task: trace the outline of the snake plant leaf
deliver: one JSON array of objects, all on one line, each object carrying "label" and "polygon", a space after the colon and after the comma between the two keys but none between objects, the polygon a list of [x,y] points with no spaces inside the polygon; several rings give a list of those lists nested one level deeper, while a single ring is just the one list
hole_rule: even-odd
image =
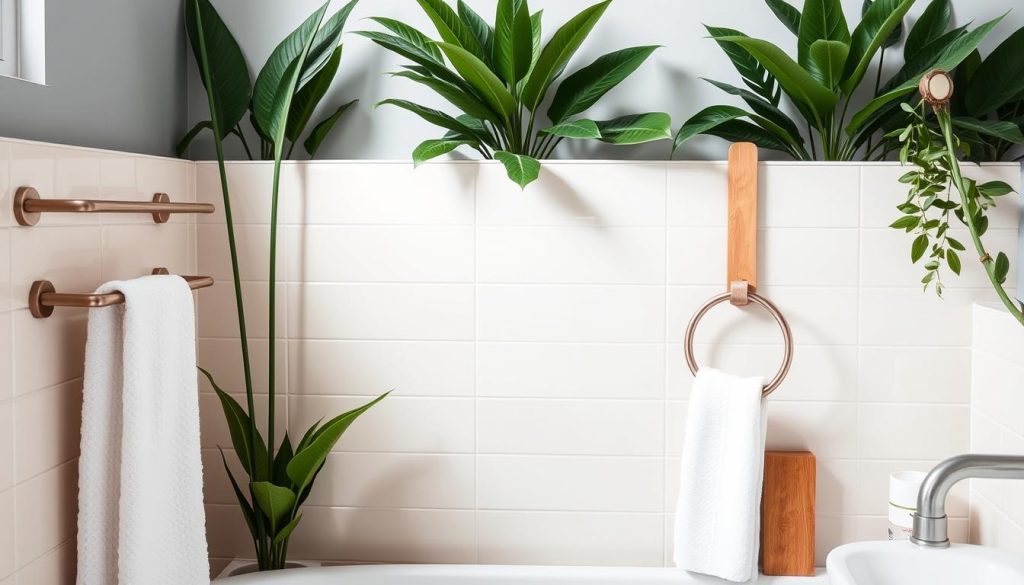
[{"label": "snake plant leaf", "polygon": [[703,134],[714,127],[734,119],[748,117],[750,113],[740,108],[726,105],[718,105],[708,107],[695,114],[682,125],[674,140],[673,153],[687,141],[698,135]]},{"label": "snake plant leaf", "polygon": [[486,61],[489,57],[471,29],[464,24],[456,12],[449,7],[444,0],[416,0],[433,23],[444,42],[460,47],[482,61]]},{"label": "snake plant leaf", "polygon": [[904,60],[908,61],[930,43],[944,34],[949,26],[951,17],[951,0],[932,0],[911,29],[904,45]]},{"label": "snake plant leaf", "polygon": [[[964,34],[947,46],[933,63],[928,67],[950,71],[954,69],[975,50],[980,43],[1004,17],[1005,15],[987,22],[976,28]],[[925,75],[926,71],[921,71],[915,76],[909,76],[905,82],[893,89],[875,98],[853,116],[847,127],[847,133],[853,135],[857,133],[863,125],[871,120],[876,112],[888,104],[914,91],[918,84],[920,75]]]},{"label": "snake plant leaf", "polygon": [[511,84],[516,84],[526,76],[530,69],[534,58],[533,27],[527,2],[523,0],[498,0],[495,24],[495,41],[493,45],[493,61],[496,71],[502,79]]},{"label": "snake plant leaf", "polygon": [[531,183],[539,178],[541,167],[540,161],[532,157],[525,155],[520,155],[505,151],[498,151],[494,153],[494,159],[502,163],[506,170],[507,176],[524,190]]},{"label": "snake plant leaf", "polygon": [[784,0],[766,0],[766,3],[779,20],[795,35],[799,35],[801,19],[801,14],[799,10]]},{"label": "snake plant leaf", "polygon": [[260,126],[266,134],[277,141],[278,135],[283,136],[282,119],[286,113],[300,72],[300,60],[304,60],[315,34],[318,29],[330,2],[326,2],[291,33],[277,46],[258,75],[253,94],[253,111]]},{"label": "snake plant leaf", "polygon": [[287,473],[290,479],[300,492],[307,488],[326,459],[330,451],[350,425],[361,415],[388,396],[389,392],[358,408],[342,414],[327,422],[314,433],[308,445],[296,452],[287,468]]},{"label": "snake plant leaf", "polygon": [[803,148],[804,140],[796,124],[788,115],[765,99],[750,91],[721,82],[709,79],[704,80],[725,92],[743,99],[754,112],[768,120],[774,125],[779,127],[792,140],[793,144]]},{"label": "snake plant leaf", "polygon": [[819,40],[830,41],[836,41],[849,45],[851,37],[840,0],[805,0],[798,35],[798,63],[805,68],[809,68],[811,61],[811,46]]},{"label": "snake plant leaf", "polygon": [[272,542],[273,545],[278,545],[286,541],[291,535],[301,520],[303,514],[300,513],[274,535]]},{"label": "snake plant leaf", "polygon": [[704,26],[710,35],[726,54],[747,86],[755,93],[776,106],[779,104],[781,96],[774,76],[769,73],[756,58],[743,48],[736,44],[722,39],[726,37],[748,37],[743,33],[734,29],[718,27]]},{"label": "snake plant leaf", "polygon": [[875,0],[851,35],[850,50],[840,87],[845,95],[852,95],[861,82],[876,53],[896,28],[916,0]]},{"label": "snake plant leaf", "polygon": [[639,68],[659,46],[639,46],[616,51],[605,55],[566,78],[560,85],[547,112],[549,119],[556,124],[560,123],[572,116],[586,111]]},{"label": "snake plant leaf", "polygon": [[[391,31],[402,41],[408,44],[410,49],[414,49],[417,54],[427,57],[441,65],[445,64],[443,54],[433,41],[423,33],[417,29],[394,19],[383,17],[369,17],[374,21]],[[368,31],[357,31],[356,34],[367,36]],[[410,59],[417,60],[407,55],[403,55]]]},{"label": "snake plant leaf", "polygon": [[252,482],[251,487],[257,505],[270,520],[271,532],[275,534],[279,531],[277,527],[290,515],[296,500],[296,494],[290,489],[281,487],[265,481]]},{"label": "snake plant leaf", "polygon": [[481,100],[473,93],[469,93],[448,82],[413,71],[394,72],[391,76],[404,78],[426,86],[430,88],[462,111],[476,118],[484,119],[496,124],[500,124],[504,121],[501,116]]},{"label": "snake plant leaf", "polygon": [[[242,120],[248,107],[252,91],[252,83],[247,62],[237,42],[209,0],[190,0],[185,3],[185,20],[188,37],[201,72],[206,73],[200,76],[210,99],[213,110],[211,116],[216,116],[222,139]],[[199,29],[201,25],[204,46],[200,46]],[[207,76],[212,82],[212,87],[207,87]]]},{"label": "snake plant leaf", "polygon": [[840,41],[818,40],[811,45],[809,55],[807,68],[813,77],[823,85],[834,90],[839,84],[849,52],[849,46]]},{"label": "snake plant leaf", "polygon": [[[898,44],[903,37],[904,31],[904,26],[902,20],[900,22],[882,44],[882,48],[886,49]],[[863,0],[861,14],[862,18],[866,15],[875,1],[876,0]]]},{"label": "snake plant leaf", "polygon": [[462,146],[471,145],[476,144],[470,140],[447,139],[432,139],[423,142],[415,148],[412,155],[413,157],[414,166],[417,167],[430,160],[449,153]]},{"label": "snake plant leaf", "polygon": [[502,82],[488,67],[485,63],[463,48],[449,43],[438,43],[439,48],[443,51],[458,73],[487,101],[488,105],[505,119],[510,119],[517,111],[517,101]]},{"label": "snake plant leaf", "polygon": [[457,5],[458,14],[463,23],[467,26],[476,38],[483,50],[485,56],[490,57],[492,54],[494,43],[494,36],[495,32],[487,22],[463,0],[458,0]]},{"label": "snake plant leaf", "polygon": [[838,100],[837,94],[820,83],[783,51],[768,41],[747,37],[722,37],[722,40],[733,42],[745,49],[765,67],[778,81],[783,90],[797,103],[806,107],[814,114],[821,127],[821,121],[830,117]]},{"label": "snake plant leaf", "polygon": [[605,0],[584,10],[559,28],[544,47],[522,91],[522,101],[531,112],[535,112],[543,100],[550,86],[561,74],[572,57],[578,50],[608,8],[611,0]]},{"label": "snake plant leaf", "polygon": [[278,485],[289,486],[289,478],[287,477],[286,468],[294,454],[289,435],[286,431],[283,438],[282,442],[274,459],[272,478],[272,482]]},{"label": "snake plant leaf", "polygon": [[332,84],[339,68],[342,55],[343,48],[339,45],[334,51],[330,59],[310,81],[296,93],[291,107],[288,112],[288,117],[285,135],[289,141],[295,142],[304,131],[315,110]]},{"label": "snake plant leaf", "polygon": [[1016,144],[1024,144],[1024,135],[1018,125],[1012,122],[1004,120],[984,120],[963,116],[957,116],[952,119],[954,126],[983,135]]},{"label": "snake plant leaf", "polygon": [[175,153],[178,158],[184,158],[185,153],[191,144],[200,133],[205,130],[213,131],[213,125],[211,120],[205,120],[197,123],[178,143],[175,148]]},{"label": "snake plant leaf", "polygon": [[671,131],[671,119],[669,114],[657,112],[623,116],[612,120],[596,122],[601,134],[601,141],[611,144],[622,145],[632,145],[672,138]]},{"label": "snake plant leaf", "polygon": [[982,117],[1019,98],[1024,89],[1024,27],[1014,32],[998,46],[981,64],[975,73],[967,90],[965,102],[968,113],[976,117]]},{"label": "snake plant leaf", "polygon": [[340,106],[332,114],[328,116],[315,126],[303,144],[303,146],[310,158],[315,158],[318,151],[324,141],[345,112],[358,102],[358,100],[353,100]]},{"label": "snake plant leaf", "polygon": [[764,149],[788,152],[786,143],[778,137],[761,127],[744,120],[736,119],[722,123],[708,130],[708,134],[733,142],[751,142]]},{"label": "snake plant leaf", "polygon": [[[227,422],[232,445],[240,460],[246,473],[253,479],[258,481],[269,478],[269,469],[267,463],[267,449],[264,441],[258,429],[251,429],[252,423],[250,417],[240,405],[216,383],[211,373],[203,368],[199,368],[200,372],[205,376],[215,391],[221,403],[225,418]],[[252,435],[256,440],[255,450],[251,445]],[[256,467],[255,472],[249,465],[254,459]]]},{"label": "snake plant leaf", "polygon": [[242,511],[245,520],[249,529],[252,534],[256,534],[256,523],[254,511],[252,507],[241,490],[227,462],[223,449],[218,448],[221,456],[225,471],[228,477],[237,500]]},{"label": "snake plant leaf", "polygon": [[406,100],[394,99],[388,99],[380,102],[377,106],[386,105],[392,105],[404,109],[417,115],[426,121],[437,126],[456,132],[463,136],[479,138],[482,142],[483,138],[477,130],[455,118],[441,111],[429,108]]},{"label": "snake plant leaf", "polygon": [[577,139],[600,139],[602,135],[597,123],[592,120],[585,119],[561,123],[541,130],[541,133],[547,134],[564,138]]},{"label": "snake plant leaf", "polygon": [[335,51],[340,45],[341,39],[346,22],[359,0],[351,0],[329,18],[324,21],[314,38],[304,65],[298,86],[301,89],[314,78],[321,69],[330,61]]}]

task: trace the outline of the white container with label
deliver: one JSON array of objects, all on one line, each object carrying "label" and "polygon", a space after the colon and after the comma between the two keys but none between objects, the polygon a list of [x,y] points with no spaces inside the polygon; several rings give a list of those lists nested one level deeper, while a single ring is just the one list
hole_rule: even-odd
[{"label": "white container with label", "polygon": [[903,471],[890,474],[889,503],[888,507],[889,525],[888,534],[889,540],[907,540],[911,537],[913,526],[913,516],[917,509],[918,492],[927,473],[915,471]]}]

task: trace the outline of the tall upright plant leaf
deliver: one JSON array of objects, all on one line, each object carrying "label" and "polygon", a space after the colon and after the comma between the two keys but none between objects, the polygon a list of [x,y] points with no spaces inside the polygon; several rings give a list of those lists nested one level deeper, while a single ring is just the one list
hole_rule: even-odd
[{"label": "tall upright plant leaf", "polygon": [[844,72],[841,87],[844,94],[852,95],[855,88],[859,85],[876,53],[883,45],[902,20],[916,0],[876,0],[869,9],[853,32],[851,38],[849,55]]},{"label": "tall upright plant leaf", "polygon": [[908,61],[930,43],[944,34],[949,26],[951,15],[951,0],[932,0],[911,29],[904,46],[904,59]]},{"label": "tall upright plant leaf", "polygon": [[516,84],[526,76],[532,66],[534,55],[533,32],[528,3],[524,0],[498,0],[495,25],[495,41],[493,47],[493,60],[496,70],[503,79],[512,85]]},{"label": "tall upright plant leaf", "polygon": [[846,45],[850,44],[850,34],[840,0],[805,0],[798,33],[798,63],[807,69],[811,61],[811,46],[818,41],[835,41]]},{"label": "tall upright plant leaf", "polygon": [[480,60],[487,60],[489,57],[473,32],[461,19],[456,12],[442,0],[416,0],[433,23],[444,42],[458,46],[469,52]]},{"label": "tall upright plant leaf", "polygon": [[588,66],[581,69],[564,80],[559,87],[548,111],[548,116],[554,123],[559,123],[571,116],[585,111],[591,107],[605,95],[637,70],[659,46],[645,46],[625,49],[604,55]]},{"label": "tall upright plant leaf", "polygon": [[457,10],[459,17],[476,38],[482,48],[485,57],[489,57],[493,54],[494,38],[495,32],[489,24],[463,0],[458,0],[457,6]]},{"label": "tall upright plant leaf", "polygon": [[201,53],[196,11],[201,18],[205,48],[207,75],[200,76],[214,109],[212,114],[219,122],[219,138],[223,139],[238,125],[248,109],[252,86],[248,66],[237,42],[209,0],[191,0],[185,2],[186,30],[194,53],[198,57]]},{"label": "tall upright plant leaf", "polygon": [[741,32],[734,29],[704,25],[706,29],[722,49],[735,67],[746,85],[754,92],[774,105],[778,105],[781,96],[778,90],[775,78],[753,55],[740,45],[723,39],[730,37],[747,37]]},{"label": "tall upright plant leaf", "polygon": [[285,136],[288,140],[294,143],[304,131],[315,110],[325,96],[333,81],[339,68],[343,49],[339,46],[325,65],[310,81],[307,85],[296,93],[292,106],[288,112],[287,126]]},{"label": "tall upright plant leaf", "polygon": [[1015,98],[1019,100],[1024,90],[1024,27],[1014,32],[997,47],[981,64],[973,75],[971,83],[966,89],[965,103],[969,114],[976,117],[985,116]]},{"label": "tall upright plant leaf", "polygon": [[766,3],[779,20],[795,35],[799,35],[802,17],[799,10],[784,0],[766,0]]}]

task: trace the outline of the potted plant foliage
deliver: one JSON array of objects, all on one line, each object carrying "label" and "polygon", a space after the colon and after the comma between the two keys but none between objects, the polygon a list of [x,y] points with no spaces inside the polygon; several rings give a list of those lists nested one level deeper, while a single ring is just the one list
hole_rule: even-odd
[{"label": "potted plant foliage", "polygon": [[[498,0],[494,26],[486,21],[462,0],[453,8],[443,0],[416,0],[442,37],[436,41],[409,25],[390,18],[372,18],[388,32],[362,31],[358,33],[412,62],[394,75],[426,86],[457,108],[461,114],[455,116],[405,100],[389,99],[380,103],[403,108],[448,131],[443,137],[421,143],[412,153],[415,165],[463,147],[471,148],[487,159],[496,159],[504,165],[510,179],[524,187],[539,177],[540,159],[549,158],[563,139],[590,139],[618,145],[630,145],[671,138],[669,114],[659,112],[628,115],[599,122],[581,115],[634,72],[656,50],[656,46],[639,46],[609,53],[565,78],[555,90],[555,85],[573,57],[609,7],[611,0],[606,0],[588,8],[557,29],[547,43],[542,42],[542,11],[531,12],[527,0]],[[546,114],[540,110],[551,98]]]},{"label": "potted plant foliage", "polygon": [[[289,540],[302,519],[301,509],[334,444],[359,416],[383,399],[386,394],[361,407],[312,426],[300,436],[285,431],[279,444],[275,433],[276,365],[275,343],[270,343],[267,358],[269,371],[266,438],[256,426],[253,384],[236,242],[222,141],[230,134],[238,134],[238,124],[248,112],[274,163],[270,232],[269,299],[269,339],[275,339],[275,304],[279,190],[282,159],[298,137],[294,129],[303,127],[335,74],[341,53],[340,37],[355,0],[327,19],[328,1],[313,13],[275,49],[252,85],[245,60],[234,38],[208,0],[186,0],[186,28],[206,91],[210,110],[209,127],[212,131],[220,176],[234,284],[245,384],[246,406],[240,405],[204,371],[220,400],[229,429],[233,448],[249,481],[239,482],[223,461],[253,541],[259,571],[286,567]],[[314,147],[322,139],[314,129]]]},{"label": "potted plant foliage", "polygon": [[[840,0],[805,0],[802,11],[782,0],[765,0],[769,8],[795,37],[797,49],[795,59],[777,46],[765,40],[748,37],[736,29],[708,26],[707,30],[733,63],[747,88],[711,80],[706,80],[720,89],[743,100],[750,110],[730,105],[714,105],[695,114],[682,127],[675,138],[675,150],[696,135],[712,135],[730,140],[755,142],[762,148],[782,152],[797,160],[883,160],[896,145],[882,137],[892,129],[904,125],[906,118],[900,104],[915,91],[920,76],[934,68],[952,70],[968,58],[1002,18],[994,19],[970,30],[965,26],[950,29],[950,0],[932,0],[905,38],[903,64],[886,82],[881,79],[886,50],[903,38],[903,19],[916,0],[865,0],[860,22],[850,30]],[[878,71],[869,103],[851,111],[855,96],[862,92],[869,68],[878,58]],[[783,95],[791,101],[800,116],[795,120],[779,108]],[[999,130],[980,122],[973,130],[984,136],[999,135]]]}]

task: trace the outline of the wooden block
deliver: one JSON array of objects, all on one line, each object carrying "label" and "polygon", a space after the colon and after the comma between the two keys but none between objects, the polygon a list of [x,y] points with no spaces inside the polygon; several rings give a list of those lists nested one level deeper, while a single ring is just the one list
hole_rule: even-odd
[{"label": "wooden block", "polygon": [[755,290],[757,285],[758,157],[757,147],[751,143],[736,143],[731,146],[729,152],[728,181],[729,188],[728,201],[728,232],[727,275],[726,290],[730,290],[732,282],[745,281],[749,283],[751,291]]},{"label": "wooden block", "polygon": [[809,452],[766,451],[765,459],[764,488],[762,502],[760,561],[762,574],[774,576],[809,576],[815,573],[815,503],[816,467],[815,456]]}]

